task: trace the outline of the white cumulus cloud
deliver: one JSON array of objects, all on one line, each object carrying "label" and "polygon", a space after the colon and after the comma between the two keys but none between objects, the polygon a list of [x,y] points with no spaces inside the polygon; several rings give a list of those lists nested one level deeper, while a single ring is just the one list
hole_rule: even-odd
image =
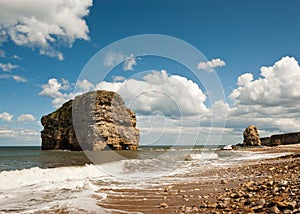
[{"label": "white cumulus cloud", "polygon": [[255,80],[253,78],[252,74],[244,74],[239,77],[237,82],[238,86],[230,95],[230,98],[239,103],[244,104],[253,105],[255,104],[263,106],[292,106],[299,105],[300,101],[300,68],[298,63],[295,58],[286,56],[288,57],[284,57],[278,61],[272,66],[266,67],[265,66],[260,69],[261,73],[261,77]]},{"label": "white cumulus cloud", "polygon": [[163,71],[155,71],[144,76],[143,80],[128,79],[123,82],[102,82],[97,85],[95,89],[101,89],[115,91],[119,93],[130,106],[133,110],[146,115],[155,112],[161,112],[167,116],[192,115],[206,112],[208,111],[204,103],[207,100],[205,95],[196,83],[184,77],[176,75],[168,75],[166,71],[162,70]]},{"label": "white cumulus cloud", "polygon": [[104,60],[103,62],[104,66],[109,67],[113,67],[119,64],[125,60],[126,60],[126,56],[121,52],[108,51],[110,52],[106,53],[105,58],[104,56]]},{"label": "white cumulus cloud", "polygon": [[10,122],[12,120],[13,116],[13,115],[7,112],[4,112],[0,113],[0,119],[4,120],[5,121]]},{"label": "white cumulus cloud", "polygon": [[125,80],[126,80],[126,78],[122,76],[113,76],[112,78],[114,82],[121,82]]},{"label": "white cumulus cloud", "polygon": [[226,64],[222,59],[216,58],[217,59],[213,59],[209,61],[203,62],[199,62],[197,66],[198,69],[205,70],[209,72],[213,72],[214,70],[214,68],[218,67],[222,67],[226,65]]},{"label": "white cumulus cloud", "polygon": [[0,63],[0,69],[5,72],[9,72],[13,70],[14,69],[18,68],[20,66],[9,63],[5,64],[4,63]]},{"label": "white cumulus cloud", "polygon": [[27,82],[27,79],[24,78],[20,76],[8,74],[0,74],[0,79],[8,79],[13,80],[17,82],[21,82],[22,83]]},{"label": "white cumulus cloud", "polygon": [[133,71],[133,69],[134,71],[133,66],[137,65],[136,59],[135,57],[131,57],[127,59],[126,60],[123,65],[123,70],[126,71]]},{"label": "white cumulus cloud", "polygon": [[248,84],[252,81],[253,81],[254,77],[253,79],[253,74],[251,73],[246,73],[238,77],[237,85],[240,86],[244,86]]},{"label": "white cumulus cloud", "polygon": [[10,143],[10,145],[13,145],[17,142],[25,142],[23,141],[32,142],[38,142],[40,138],[40,134],[39,131],[35,130],[20,128],[18,129],[6,127],[0,127],[0,139],[5,139],[6,144],[7,143]]},{"label": "white cumulus cloud", "polygon": [[26,80],[25,78],[15,75],[11,77],[13,78],[12,79],[16,81],[17,82],[27,82],[27,78]]},{"label": "white cumulus cloud", "polygon": [[62,91],[66,90],[70,88],[70,85],[68,81],[64,79],[63,79],[60,81],[59,82],[56,78],[53,78],[49,79],[47,84],[42,85],[42,90],[39,94],[39,95],[46,96],[53,98],[52,103],[52,105],[56,108],[60,107],[63,103],[74,97],[74,94],[72,93],[63,93]]},{"label": "white cumulus cloud", "polygon": [[103,63],[105,67],[111,67],[111,68],[123,62],[123,70],[126,71],[133,71],[134,69],[133,67],[138,64],[137,63],[138,58],[134,57],[134,54],[126,55],[121,52],[118,52],[110,51],[105,55]]},{"label": "white cumulus cloud", "polygon": [[31,114],[23,114],[21,115],[16,119],[21,122],[28,121],[34,121],[37,119]]},{"label": "white cumulus cloud", "polygon": [[88,34],[89,32],[88,26],[83,18],[89,14],[89,9],[92,5],[92,0],[41,0],[17,0],[19,1],[2,0],[0,3],[0,29],[2,41],[9,39],[13,41],[17,45],[30,47],[39,49],[40,54],[56,57],[61,61],[63,58],[63,54],[55,49],[60,44],[71,46],[76,39],[81,39],[88,40],[89,38]]},{"label": "white cumulus cloud", "polygon": [[93,89],[94,85],[87,80],[85,79],[83,80],[79,80],[76,84],[77,88],[78,86],[79,91],[83,91],[85,92],[89,91]]},{"label": "white cumulus cloud", "polygon": [[22,58],[16,54],[14,54],[11,58],[15,59],[16,60],[22,60]]},{"label": "white cumulus cloud", "polygon": [[254,124],[260,129],[267,130],[272,130],[276,133],[298,131],[300,130],[300,113],[299,109],[300,105],[300,88],[299,84],[300,78],[300,68],[296,59],[292,57],[286,56],[274,63],[274,65],[261,67],[260,72],[260,77],[255,80],[253,74],[247,73],[240,76],[237,80],[237,88],[233,90],[229,97],[235,103],[226,110],[228,114],[227,122],[227,126],[238,128],[242,129],[249,125]]}]

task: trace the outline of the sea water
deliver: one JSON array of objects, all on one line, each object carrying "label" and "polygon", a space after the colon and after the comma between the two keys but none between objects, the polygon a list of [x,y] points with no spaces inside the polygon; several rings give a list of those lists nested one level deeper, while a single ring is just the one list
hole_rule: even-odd
[{"label": "sea water", "polygon": [[43,151],[38,147],[6,147],[0,148],[0,213],[32,213],[36,211],[45,211],[55,208],[66,208],[68,211],[81,213],[85,212],[106,213],[111,212],[97,205],[101,200],[105,200],[108,194],[100,189],[142,188],[153,187],[163,184],[185,181],[189,179],[189,175],[195,173],[199,174],[215,167],[226,166],[249,160],[255,160],[274,157],[274,154],[267,154],[237,151],[222,151],[213,146],[207,147],[140,147],[138,151],[106,151],[93,153],[62,151]]}]

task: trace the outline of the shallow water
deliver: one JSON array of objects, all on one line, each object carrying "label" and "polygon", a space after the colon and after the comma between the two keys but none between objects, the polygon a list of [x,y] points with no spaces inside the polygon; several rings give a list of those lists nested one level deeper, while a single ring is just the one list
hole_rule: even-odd
[{"label": "shallow water", "polygon": [[49,168],[65,166],[82,165],[87,164],[85,163],[90,163],[89,159],[82,152],[58,151],[41,151],[40,147],[0,147],[0,171],[7,170],[23,169],[35,167],[45,168]]},{"label": "shallow water", "polygon": [[[48,168],[68,166],[82,166],[86,164],[96,163],[99,164],[106,162],[116,161],[126,159],[147,159],[156,158],[176,151],[175,156],[179,153],[188,153],[199,150],[203,150],[203,146],[194,147],[173,147],[164,146],[160,147],[140,147],[138,151],[113,151],[91,152],[74,151],[60,150],[48,150],[42,151],[40,147],[0,147],[0,172],[6,170],[26,169],[34,167],[44,168]],[[212,150],[216,147],[206,147],[205,150]]]},{"label": "shallow water", "polygon": [[215,167],[234,165],[239,162],[269,158],[274,156],[274,154],[268,154],[238,151],[220,151],[213,147],[205,148],[200,147],[191,149],[187,148],[172,148],[168,147],[158,148],[148,148],[142,148],[138,151],[121,151],[117,152],[111,151],[87,153],[88,157],[98,163],[93,165],[84,152],[56,151],[40,151],[39,148],[5,148],[0,151],[1,166],[0,179],[0,213],[30,213],[40,210],[47,210],[54,207],[59,208],[65,208],[77,210],[94,211],[98,213],[109,213],[109,210],[104,210],[97,205],[97,201],[105,200],[107,192],[100,190],[111,189],[112,193],[114,189],[131,188],[135,189],[140,188],[154,187],[161,184],[176,182],[180,179],[188,180],[190,174],[197,172],[199,174]]}]

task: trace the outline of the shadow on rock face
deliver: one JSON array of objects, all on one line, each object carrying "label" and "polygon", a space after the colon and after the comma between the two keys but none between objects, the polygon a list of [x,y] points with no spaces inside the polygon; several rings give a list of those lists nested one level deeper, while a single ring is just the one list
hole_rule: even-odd
[{"label": "shadow on rock face", "polygon": [[79,150],[100,151],[105,149],[120,150],[136,150],[140,139],[139,131],[136,127],[136,114],[125,106],[124,102],[120,95],[114,92],[100,90],[86,93],[82,95],[75,97],[75,99],[67,102],[61,107],[53,113],[42,117],[41,122],[45,129],[41,132],[42,142],[42,149],[60,149]]}]

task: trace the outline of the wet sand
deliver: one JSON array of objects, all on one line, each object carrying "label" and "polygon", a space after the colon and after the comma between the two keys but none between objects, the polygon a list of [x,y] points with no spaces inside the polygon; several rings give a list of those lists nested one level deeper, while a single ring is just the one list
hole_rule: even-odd
[{"label": "wet sand", "polygon": [[258,160],[241,163],[228,167],[223,167],[212,170],[208,170],[205,175],[201,174],[184,175],[189,176],[186,181],[176,182],[170,185],[166,185],[162,184],[157,187],[147,188],[139,190],[126,189],[112,190],[108,188],[100,191],[110,193],[105,201],[99,201],[98,205],[104,208],[119,210],[112,213],[139,213],[300,213],[300,181],[299,177],[300,171],[300,144],[261,148],[244,148],[240,150],[258,152],[273,153],[291,153],[282,157],[263,160]]}]

